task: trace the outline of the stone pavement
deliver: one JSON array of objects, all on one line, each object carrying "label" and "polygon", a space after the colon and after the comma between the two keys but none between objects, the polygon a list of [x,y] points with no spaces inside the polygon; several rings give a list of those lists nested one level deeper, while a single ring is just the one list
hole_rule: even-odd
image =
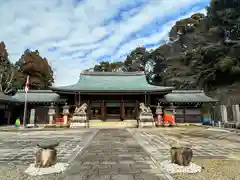
[{"label": "stone pavement", "polygon": [[[201,136],[199,131],[192,132],[195,134],[186,134],[179,139],[179,134],[172,134],[168,132],[163,130],[161,133],[160,129],[157,134],[154,132],[144,130],[134,129],[128,129],[135,138],[140,145],[144,147],[147,152],[157,161],[159,162],[170,159],[170,154],[169,149],[170,151],[171,143],[178,142],[182,145],[189,145],[193,149],[193,153],[194,157],[202,158],[219,159],[229,159],[232,154],[240,153],[240,147],[239,143],[229,141],[228,139],[224,140],[224,137],[228,138],[229,134],[225,133],[213,132],[211,137],[205,137],[204,136],[204,131],[206,136],[207,132],[203,130]],[[171,131],[174,132],[174,130]],[[197,136],[199,137],[194,137]]]},{"label": "stone pavement", "polygon": [[33,132],[15,133],[2,133],[4,138],[0,139],[0,165],[8,164],[10,163],[16,165],[28,165],[34,162],[34,155],[36,150],[38,149],[36,145],[40,142],[52,140],[57,140],[60,144],[57,148],[58,154],[58,158],[60,162],[68,162],[75,157],[78,152],[83,148],[85,143],[90,137],[94,130],[88,130],[86,131],[80,130],[76,131],[37,131]]},{"label": "stone pavement", "polygon": [[[111,180],[119,179],[124,180],[160,180],[173,179],[163,169],[161,162],[170,158],[170,144],[178,139],[181,144],[189,144],[192,146],[194,155],[196,159],[231,160],[240,160],[240,154],[239,133],[232,133],[211,131],[201,128],[170,128],[143,128],[139,129],[133,128],[125,129],[121,128],[115,129],[92,128],[88,129],[83,128],[81,129],[73,129],[58,131],[11,132],[0,132],[0,179],[5,180],[17,179],[26,180],[96,180],[100,179]],[[45,176],[29,176],[23,173],[26,169],[34,160],[34,151],[37,149],[36,144],[40,142],[49,140],[56,140],[60,142],[58,149],[59,157],[59,162],[68,163],[70,164],[69,168],[61,174],[53,174]],[[207,173],[206,177],[212,176]],[[190,179],[187,175],[185,179]]]},{"label": "stone pavement", "polygon": [[161,167],[157,166],[152,159],[137,142],[129,132],[123,129],[100,129],[96,135],[86,148],[76,157],[67,171],[60,177],[57,179],[66,180],[98,180],[102,179],[107,180],[162,180],[171,179],[171,177],[162,170]]}]

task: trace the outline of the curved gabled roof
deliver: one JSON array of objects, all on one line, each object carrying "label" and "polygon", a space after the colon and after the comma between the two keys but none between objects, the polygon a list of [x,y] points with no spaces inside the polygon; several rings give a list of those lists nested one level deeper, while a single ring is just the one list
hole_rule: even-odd
[{"label": "curved gabled roof", "polygon": [[164,98],[167,102],[179,102],[184,103],[189,102],[196,103],[200,102],[201,103],[205,103],[210,102],[215,103],[213,102],[218,102],[219,100],[211,98],[212,97],[207,96],[203,90],[176,90],[178,91],[173,91],[170,93],[165,95]]},{"label": "curved gabled roof", "polygon": [[[46,103],[55,102],[59,101],[60,97],[59,95],[55,93],[51,90],[29,90],[27,96],[27,101],[30,102],[35,102]],[[25,91],[23,90],[18,90],[16,94],[12,97],[18,100],[18,102],[25,102]]]},{"label": "curved gabled roof", "polygon": [[0,92],[0,102],[17,102],[19,101],[11,96],[5,95],[4,93]]},{"label": "curved gabled roof", "polygon": [[76,84],[68,86],[56,87],[51,87],[51,89],[61,91],[67,91],[98,92],[153,92],[170,91],[174,89],[173,87],[167,87],[150,85],[147,81],[144,72],[85,72],[80,74],[80,76],[79,80]]}]

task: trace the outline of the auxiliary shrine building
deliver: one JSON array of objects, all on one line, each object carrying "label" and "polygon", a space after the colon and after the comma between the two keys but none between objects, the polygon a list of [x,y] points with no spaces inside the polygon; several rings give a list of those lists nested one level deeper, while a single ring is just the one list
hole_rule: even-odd
[{"label": "auxiliary shrine building", "polygon": [[[50,90],[29,90],[28,95],[28,109],[27,118],[29,122],[31,109],[35,109],[35,120],[37,124],[47,124],[49,120],[48,110],[51,103],[54,103],[57,112],[56,117],[61,117],[64,104],[67,103],[70,108],[70,119],[74,112],[75,108],[80,106],[84,103],[88,104],[87,113],[89,120],[116,121],[120,121],[136,119],[139,111],[139,103],[143,103],[151,108],[154,115],[158,102],[164,109],[173,104],[176,109],[176,123],[182,123],[186,122],[191,123],[200,123],[202,114],[201,107],[203,103],[215,103],[215,100],[205,95],[203,91],[197,90],[189,90],[175,91],[173,87],[156,86],[148,84],[144,72],[82,72],[77,83],[69,86],[51,87]],[[18,101],[19,106],[15,107],[14,112],[19,112],[18,115],[22,120],[25,96],[25,92],[21,89],[12,98]],[[13,124],[16,117],[12,117],[9,123]]]}]

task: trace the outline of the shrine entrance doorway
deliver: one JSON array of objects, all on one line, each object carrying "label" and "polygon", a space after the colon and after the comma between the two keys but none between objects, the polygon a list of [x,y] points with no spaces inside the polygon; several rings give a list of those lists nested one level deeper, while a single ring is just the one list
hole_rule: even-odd
[{"label": "shrine entrance doorway", "polygon": [[107,102],[106,105],[106,120],[108,121],[117,120],[115,121],[120,121],[121,119],[121,111],[120,102]]},{"label": "shrine entrance doorway", "polygon": [[120,120],[120,107],[119,106],[117,107],[106,107],[106,120]]}]

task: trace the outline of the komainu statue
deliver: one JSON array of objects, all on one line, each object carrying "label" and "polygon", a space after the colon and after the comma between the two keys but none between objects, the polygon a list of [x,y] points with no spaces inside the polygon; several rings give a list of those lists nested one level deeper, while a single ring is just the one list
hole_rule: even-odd
[{"label": "komainu statue", "polygon": [[82,116],[84,114],[85,116],[86,112],[88,106],[85,102],[84,104],[81,105],[83,106],[77,107],[76,108],[74,112],[74,115],[80,114],[79,115],[81,114]]},{"label": "komainu statue", "polygon": [[150,122],[154,124],[151,124],[155,126],[153,115],[151,110],[150,107],[146,107],[144,103],[140,103],[139,106],[140,111],[139,114],[138,127],[142,127],[144,122]]},{"label": "komainu statue", "polygon": [[140,114],[142,113],[146,113],[148,110],[148,109],[145,105],[144,103],[141,103],[139,104]]},{"label": "komainu statue", "polygon": [[88,127],[89,126],[88,121],[87,114],[86,109],[87,111],[88,105],[86,103],[82,104],[80,107],[76,107],[76,108],[73,114],[72,120],[70,126],[71,127],[83,126],[81,125],[84,124],[85,124],[85,127]]}]

